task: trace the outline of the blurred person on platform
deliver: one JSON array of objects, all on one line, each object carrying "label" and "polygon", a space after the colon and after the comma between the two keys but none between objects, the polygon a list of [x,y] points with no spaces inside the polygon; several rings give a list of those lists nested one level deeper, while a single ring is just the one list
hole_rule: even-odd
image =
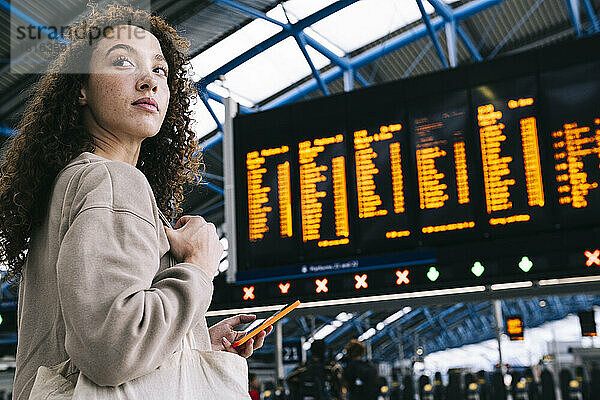
[{"label": "blurred person on platform", "polygon": [[551,370],[544,368],[541,373],[541,396],[542,400],[556,400],[556,389],[554,376]]},{"label": "blurred person on platform", "polygon": [[257,376],[255,373],[249,372],[249,379],[248,377],[249,385],[249,393],[251,400],[260,400],[260,381],[259,381]]},{"label": "blurred person on platform", "polygon": [[530,367],[526,367],[524,373],[527,386],[527,391],[529,398],[528,400],[540,400],[540,393],[538,383],[535,378],[534,370]]},{"label": "blurred person on platform", "polygon": [[246,358],[263,343],[266,331],[236,350],[230,344],[244,334],[233,330],[236,325],[253,321],[256,316],[238,315],[208,328],[205,316],[213,295],[213,278],[224,253],[215,226],[199,216],[181,216],[172,228],[171,223],[182,211],[184,183],[200,182],[203,164],[195,132],[190,128],[196,91],[189,73],[188,41],[164,20],[150,12],[116,4],[105,4],[101,10],[92,4],[91,11],[66,34],[69,42],[34,86],[15,135],[7,144],[0,166],[0,263],[6,265],[11,278],[19,281],[18,312],[18,341],[13,399],[28,400],[39,368],[71,362],[76,371],[67,375],[76,380],[80,374],[98,386],[116,387],[152,372],[183,347],[184,339],[192,331],[198,350],[231,352]]},{"label": "blurred person on platform", "polygon": [[300,365],[289,373],[286,379],[293,400],[316,399],[314,400],[331,399],[338,400],[342,398],[342,371],[341,366],[333,361],[328,361],[326,357],[326,345],[324,340],[319,339],[312,342],[310,350],[311,354],[307,362]]},{"label": "blurred person on platform", "polygon": [[378,395],[377,384],[377,369],[370,361],[364,360],[366,349],[363,343],[353,338],[345,347],[347,355],[349,359],[346,366],[343,371],[343,382],[349,396],[348,400],[376,400]]}]

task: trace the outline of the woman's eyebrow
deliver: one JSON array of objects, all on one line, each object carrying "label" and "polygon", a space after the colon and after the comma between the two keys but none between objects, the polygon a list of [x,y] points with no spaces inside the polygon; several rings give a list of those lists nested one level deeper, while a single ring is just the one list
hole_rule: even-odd
[{"label": "woman's eyebrow", "polygon": [[[114,50],[121,48],[126,50],[131,53],[138,54],[137,50],[131,46],[126,44],[120,43],[111,47],[106,53],[105,58],[108,57],[109,53]],[[154,55],[154,60],[165,61],[166,63],[166,60],[163,55],[162,55],[158,53]]]}]

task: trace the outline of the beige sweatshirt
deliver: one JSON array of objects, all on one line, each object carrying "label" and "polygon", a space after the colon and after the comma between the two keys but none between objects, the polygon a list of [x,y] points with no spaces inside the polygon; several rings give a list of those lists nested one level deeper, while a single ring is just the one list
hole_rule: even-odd
[{"label": "beige sweatshirt", "polygon": [[212,277],[194,264],[180,262],[169,268],[170,248],[152,190],[144,174],[128,163],[110,160],[85,151],[69,163],[59,174],[54,183],[46,219],[41,227],[33,231],[20,285],[18,304],[18,342],[13,399],[28,400],[38,367],[56,365],[70,357],[75,366],[95,383],[105,386],[115,386],[152,371],[174,352],[180,350],[183,337],[192,326],[200,350],[211,350],[205,317],[213,292]]}]

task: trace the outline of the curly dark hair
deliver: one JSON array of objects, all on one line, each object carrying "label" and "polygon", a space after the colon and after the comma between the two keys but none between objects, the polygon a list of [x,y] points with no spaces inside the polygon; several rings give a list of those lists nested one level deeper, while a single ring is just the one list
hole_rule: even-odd
[{"label": "curly dark hair", "polygon": [[[139,26],[151,32],[158,40],[169,67],[167,82],[171,94],[167,112],[160,130],[155,136],[144,139],[136,165],[146,176],[153,190],[159,209],[169,218],[174,218],[183,211],[180,207],[184,197],[183,184],[200,182],[203,165],[196,138],[191,128],[191,102],[197,100],[187,52],[190,44],[160,17],[147,12],[112,3],[99,12],[95,3],[89,2],[90,13],[75,24],[65,36],[71,42],[55,59],[33,87],[22,117],[17,127],[18,133],[9,143],[0,166],[0,262],[6,263],[8,268],[7,278],[20,278],[25,260],[33,227],[40,226],[46,214],[53,183],[59,172],[73,159],[85,151],[93,152],[96,148],[92,134],[85,129],[78,100],[79,92],[89,79],[89,63],[94,49],[103,35],[90,42],[92,28],[125,25]],[[63,73],[69,69],[77,73]],[[83,28],[87,35],[81,34]]]}]

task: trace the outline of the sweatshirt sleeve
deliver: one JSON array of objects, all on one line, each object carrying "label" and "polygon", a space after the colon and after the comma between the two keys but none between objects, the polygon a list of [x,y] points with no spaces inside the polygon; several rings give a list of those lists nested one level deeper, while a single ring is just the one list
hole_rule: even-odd
[{"label": "sweatshirt sleeve", "polygon": [[[107,165],[96,167],[94,172],[82,177],[73,204],[77,207],[60,247],[57,264],[58,289],[66,331],[65,348],[73,363],[85,375],[97,384],[103,386],[116,386],[145,374],[156,368],[178,348],[185,333],[203,317],[209,306],[213,292],[212,277],[193,264],[180,263],[157,274],[160,262],[157,232],[152,215],[146,215],[152,208],[151,199],[144,194],[151,188],[139,170],[131,171],[135,167],[102,163]],[[129,206],[123,200],[137,198],[137,203]]]}]

